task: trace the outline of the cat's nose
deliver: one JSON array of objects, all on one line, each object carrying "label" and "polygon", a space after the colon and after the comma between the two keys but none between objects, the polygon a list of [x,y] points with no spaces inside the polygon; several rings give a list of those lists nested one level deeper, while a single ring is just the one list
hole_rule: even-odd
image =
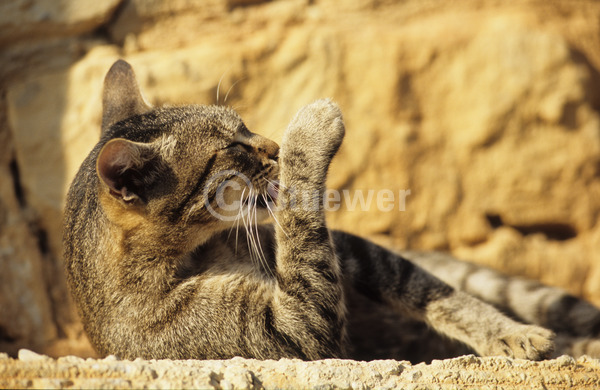
[{"label": "cat's nose", "polygon": [[266,150],[269,158],[275,160],[278,158],[279,150],[279,145],[275,142],[268,139],[266,139],[268,142],[268,146]]},{"label": "cat's nose", "polygon": [[275,142],[265,137],[261,136],[257,134],[253,134],[249,141],[249,144],[258,151],[265,154],[269,159],[276,160],[278,156],[279,152],[279,145]]}]

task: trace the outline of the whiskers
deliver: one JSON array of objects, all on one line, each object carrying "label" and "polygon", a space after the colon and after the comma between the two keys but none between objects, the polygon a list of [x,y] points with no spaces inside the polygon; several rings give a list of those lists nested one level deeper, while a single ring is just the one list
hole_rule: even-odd
[{"label": "whiskers", "polygon": [[244,78],[240,78],[242,79],[239,79],[232,84],[225,95],[224,100],[224,105],[227,101],[228,97],[230,93],[233,89],[235,86],[235,85],[244,80]]},{"label": "whiskers", "polygon": [[220,93],[221,85],[225,76],[230,69],[222,73],[222,75],[217,85],[216,94],[216,105],[226,105],[228,97],[235,86],[237,84],[245,79],[246,78],[241,78],[231,84],[224,97],[224,99],[222,103],[220,101]]},{"label": "whiskers", "polygon": [[[271,194],[267,191],[267,195],[262,195],[266,205],[268,212],[282,232],[289,238],[289,236],[287,232],[279,222],[275,213],[271,205],[276,204],[275,200]],[[278,189],[275,191],[279,192],[282,185],[278,181],[268,180],[270,179],[265,179],[270,186]]]},{"label": "whiskers", "polygon": [[256,192],[252,189],[244,188],[240,196],[240,206],[236,220],[229,232],[229,238],[235,227],[235,241],[236,255],[239,241],[239,228],[243,225],[245,232],[249,256],[252,262],[263,270],[267,274],[272,277],[275,276],[264,250],[261,238],[261,233],[259,229],[259,208],[265,207],[276,222],[277,220],[272,206],[274,199],[269,195],[261,194]]}]

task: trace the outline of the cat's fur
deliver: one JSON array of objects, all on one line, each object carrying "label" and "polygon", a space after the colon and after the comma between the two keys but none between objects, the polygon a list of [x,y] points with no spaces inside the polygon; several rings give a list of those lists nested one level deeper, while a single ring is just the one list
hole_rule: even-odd
[{"label": "cat's fur", "polygon": [[[341,232],[327,230],[322,204],[303,208],[297,201],[299,194],[323,195],[328,166],[345,136],[341,112],[330,100],[320,100],[301,109],[285,132],[281,150],[274,142],[250,132],[232,109],[220,106],[150,107],[143,99],[130,66],[122,60],[112,66],[105,81],[101,138],[81,167],[70,188],[65,215],[64,247],[68,280],[91,342],[101,355],[114,354],[124,358],[229,358],[235,356],[262,358],[294,357],[304,359],[356,356],[369,331],[357,331],[358,300],[370,306],[426,323],[438,332],[463,343],[479,354],[541,359],[553,349],[551,330],[514,321],[492,306],[464,292],[470,275],[445,282],[432,275],[453,262],[411,253],[416,263],[360,238]],[[594,328],[574,336],[587,336],[599,330],[600,316],[595,308],[548,288],[543,305],[552,306],[551,299],[557,299],[556,313],[536,307],[537,313],[512,312],[524,320],[552,328],[555,315],[585,313]],[[238,209],[228,210],[215,198],[226,181],[233,183],[222,194],[229,201],[242,200]],[[269,217],[269,200],[276,197],[275,224],[257,225]],[[507,310],[516,306],[510,301]],[[215,212],[226,218],[215,218]]]}]

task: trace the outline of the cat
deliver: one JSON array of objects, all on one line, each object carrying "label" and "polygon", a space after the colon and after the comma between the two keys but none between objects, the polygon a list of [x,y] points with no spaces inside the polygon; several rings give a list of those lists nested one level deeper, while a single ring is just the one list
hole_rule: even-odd
[{"label": "cat", "polygon": [[[120,59],[109,70],[104,83],[101,138],[81,166],[70,187],[65,208],[64,242],[67,279],[89,339],[99,354],[129,359],[225,359],[237,356],[261,359],[298,358],[305,360],[329,358],[381,357],[381,344],[389,344],[383,350],[392,351],[390,340],[377,340],[376,328],[387,325],[386,334],[404,335],[404,329],[395,326],[409,318],[454,341],[463,349],[483,356],[494,355],[532,359],[546,359],[554,350],[553,329],[574,337],[595,335],[599,330],[599,310],[556,289],[531,284],[516,290],[545,291],[543,306],[535,306],[536,313],[522,312],[514,301],[484,302],[485,292],[463,291],[475,272],[489,272],[492,278],[510,287],[516,282],[475,266],[454,279],[440,271],[463,264],[447,256],[391,251],[356,236],[327,228],[322,202],[312,202],[309,208],[300,198],[323,199],[328,166],[343,140],[345,129],[340,108],[330,100],[319,100],[302,108],[290,122],[279,148],[275,142],[249,131],[237,113],[229,107],[192,105],[171,107],[151,107],[143,97],[130,64]],[[562,325],[561,313],[583,316],[580,333]],[[388,357],[398,358],[394,351]]]}]

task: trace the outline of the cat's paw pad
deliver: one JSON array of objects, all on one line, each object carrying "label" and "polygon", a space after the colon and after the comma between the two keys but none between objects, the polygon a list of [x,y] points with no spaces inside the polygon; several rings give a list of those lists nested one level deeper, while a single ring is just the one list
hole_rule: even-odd
[{"label": "cat's paw pad", "polygon": [[489,355],[503,355],[508,357],[535,360],[539,360],[549,357],[554,349],[554,333],[547,329],[538,326],[530,325],[520,325],[506,334],[502,335],[495,340],[490,347]]},{"label": "cat's paw pad", "polygon": [[291,157],[295,155],[305,155],[307,159],[325,164],[325,167],[319,167],[326,169],[329,163],[341,145],[345,131],[341,110],[334,102],[328,99],[321,99],[301,108],[290,123],[284,135],[282,143],[282,157]]}]

